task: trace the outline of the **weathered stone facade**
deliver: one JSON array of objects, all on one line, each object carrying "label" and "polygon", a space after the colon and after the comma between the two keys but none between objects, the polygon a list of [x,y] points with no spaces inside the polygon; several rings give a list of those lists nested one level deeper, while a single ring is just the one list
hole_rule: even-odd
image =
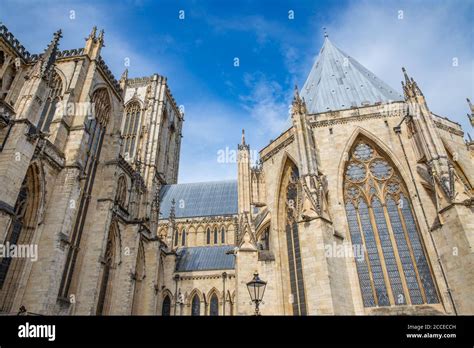
[{"label": "weathered stone facade", "polygon": [[[117,82],[100,56],[105,36],[94,28],[81,49],[58,51],[61,32],[57,32],[43,55],[30,55],[4,26],[0,26],[0,239],[5,244],[38,246],[37,259],[0,257],[0,313],[16,313],[22,305],[31,313],[85,315],[251,315],[254,310],[246,286],[256,271],[268,283],[260,312],[265,315],[474,314],[473,142],[464,142],[461,126],[430,111],[419,86],[405,72],[404,97],[390,96],[394,91],[332,45],[328,38],[301,94],[296,89],[292,106],[292,126],[260,151],[260,163],[253,168],[244,134],[238,148],[237,182],[177,184],[181,139],[184,116],[172,95],[166,78],[155,74],[149,77],[129,79],[127,70]],[[361,251],[361,255],[347,255],[346,250]]]}]

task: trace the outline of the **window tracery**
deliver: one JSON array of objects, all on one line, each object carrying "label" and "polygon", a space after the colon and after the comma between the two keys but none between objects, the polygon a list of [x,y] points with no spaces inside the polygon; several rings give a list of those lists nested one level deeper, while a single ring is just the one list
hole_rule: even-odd
[{"label": "window tracery", "polygon": [[345,171],[344,184],[344,199],[350,235],[353,246],[364,247],[357,250],[363,250],[364,257],[356,257],[356,265],[364,306],[368,307],[428,303],[438,303],[439,299],[412,210],[408,193],[400,176],[389,160],[368,141],[359,140],[353,148]]},{"label": "window tracery", "polygon": [[125,111],[125,120],[124,127],[122,133],[122,156],[128,160],[133,158],[135,150],[138,137],[138,133],[141,113],[141,108],[139,102],[131,102],[126,106]]}]

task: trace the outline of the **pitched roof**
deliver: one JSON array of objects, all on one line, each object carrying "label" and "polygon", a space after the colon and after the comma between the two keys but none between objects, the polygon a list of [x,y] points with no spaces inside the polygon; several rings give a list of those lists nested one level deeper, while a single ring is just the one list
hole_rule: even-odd
[{"label": "pitched roof", "polygon": [[160,193],[160,217],[165,219],[169,217],[173,199],[175,202],[175,217],[179,218],[188,217],[214,216],[229,215],[236,215],[238,212],[237,180],[230,180],[228,181],[217,181],[198,183],[176,184],[163,186]]},{"label": "pitched roof", "polygon": [[332,44],[328,37],[325,37],[324,43],[318,56],[312,68],[300,94],[305,100],[307,107],[309,113],[318,113],[371,105],[379,102],[384,103],[403,100],[402,96],[354,59]]},{"label": "pitched roof", "polygon": [[233,245],[223,245],[221,246],[212,246],[190,247],[182,247],[177,249],[177,253],[176,272],[200,271],[213,270],[229,270],[235,268],[235,256],[227,253],[235,248]]}]

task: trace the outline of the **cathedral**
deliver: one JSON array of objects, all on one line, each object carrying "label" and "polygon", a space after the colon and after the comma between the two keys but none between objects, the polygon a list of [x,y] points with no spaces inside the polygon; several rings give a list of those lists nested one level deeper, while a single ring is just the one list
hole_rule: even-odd
[{"label": "cathedral", "polygon": [[[177,183],[185,114],[172,94],[167,78],[158,74],[130,79],[126,70],[117,82],[101,55],[105,34],[94,27],[81,48],[60,50],[61,31],[56,32],[42,54],[31,54],[0,22],[0,252],[0,313],[42,315],[105,315],[212,316],[253,315],[255,310],[246,285],[257,274],[267,284],[259,312],[263,315],[474,315],[474,141],[465,141],[461,125],[431,111],[418,83],[403,68],[403,96],[326,38],[302,89],[295,88],[291,111],[291,126],[259,151],[259,161],[252,164],[244,130],[237,151],[236,180],[189,183]],[[474,125],[474,106],[468,101],[470,122]]]}]

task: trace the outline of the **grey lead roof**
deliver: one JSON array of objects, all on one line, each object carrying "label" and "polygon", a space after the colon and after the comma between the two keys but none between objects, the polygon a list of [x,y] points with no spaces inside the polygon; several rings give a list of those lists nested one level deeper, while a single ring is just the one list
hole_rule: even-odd
[{"label": "grey lead roof", "polygon": [[168,185],[163,186],[160,193],[160,217],[165,219],[169,217],[173,199],[175,200],[175,217],[179,218],[190,217],[233,215],[238,213],[237,180],[230,180],[228,181],[217,181],[198,183],[192,183]]},{"label": "grey lead roof", "polygon": [[326,36],[323,46],[312,68],[300,94],[305,100],[309,114],[346,109],[353,107],[358,107],[372,105],[379,102],[384,103],[403,100],[402,96],[354,59],[332,44]]},{"label": "grey lead roof", "polygon": [[209,270],[230,270],[235,268],[235,255],[227,253],[235,248],[233,245],[224,245],[222,246],[212,246],[190,247],[182,247],[177,249],[177,253],[176,272],[204,271]]}]

